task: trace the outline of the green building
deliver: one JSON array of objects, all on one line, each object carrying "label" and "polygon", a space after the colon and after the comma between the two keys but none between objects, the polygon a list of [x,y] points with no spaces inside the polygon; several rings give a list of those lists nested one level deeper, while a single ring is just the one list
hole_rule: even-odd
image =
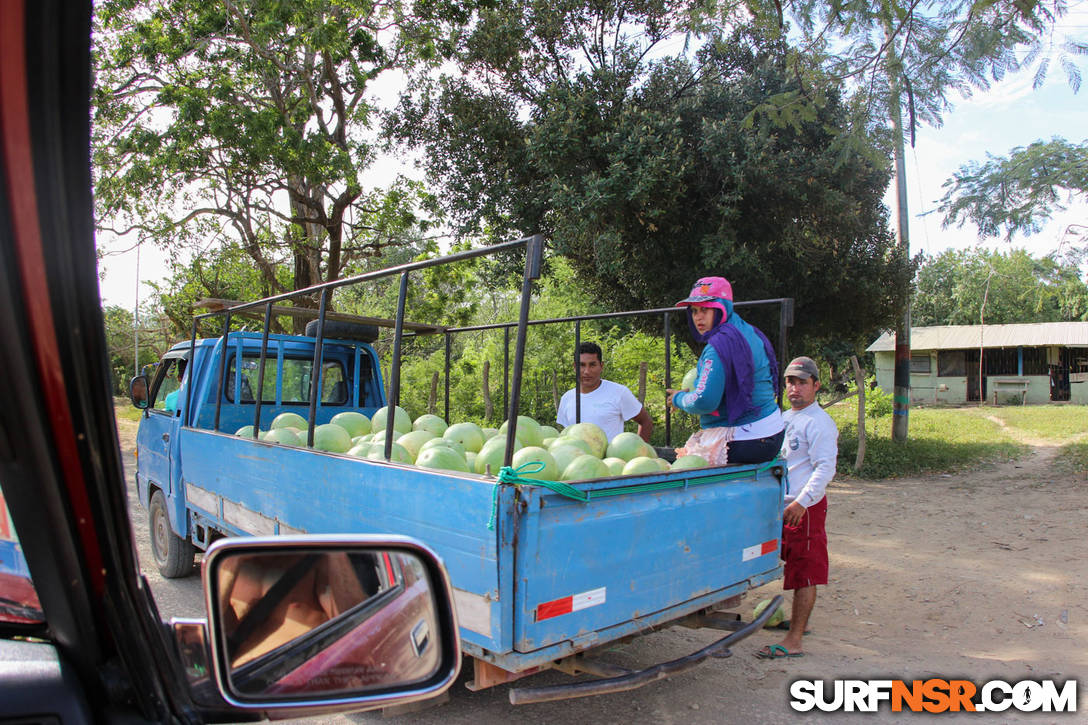
[{"label": "green building", "polygon": [[[969,325],[914,327],[911,333],[911,403],[956,404],[983,399],[995,404],[1016,403],[1036,404],[1066,401],[1088,405],[1088,322],[1055,322],[994,325]],[[894,384],[895,335],[890,331],[882,335],[866,349],[875,356],[877,381],[881,389],[890,394]]]}]

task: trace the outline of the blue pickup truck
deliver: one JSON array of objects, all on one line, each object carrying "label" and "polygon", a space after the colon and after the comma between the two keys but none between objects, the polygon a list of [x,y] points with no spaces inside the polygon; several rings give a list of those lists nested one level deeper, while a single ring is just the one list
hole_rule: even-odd
[{"label": "blue pickup truck", "polygon": [[[314,427],[347,410],[370,416],[387,402],[372,328],[345,324],[310,327],[311,335],[270,334],[266,317],[264,332],[228,331],[212,339],[194,338],[173,346],[151,376],[133,379],[134,401],[146,411],[139,428],[136,478],[140,503],[148,508],[154,557],[164,577],[185,576],[192,571],[195,553],[222,536],[359,533],[395,533],[421,539],[443,558],[453,585],[463,653],[475,658],[474,690],[502,683],[551,667],[607,676],[594,685],[511,691],[511,701],[526,702],[628,689],[687,667],[708,656],[728,656],[728,646],[760,627],[776,606],[748,625],[720,612],[751,588],[778,578],[783,468],[778,461],[758,466],[728,466],[581,481],[559,490],[501,477],[437,470],[269,442],[234,432],[255,422],[263,429],[283,411],[300,412]],[[731,634],[689,658],[635,673],[623,672],[585,656],[603,645],[677,623],[726,629]],[[529,286],[525,286],[514,379],[523,363]],[[396,319],[391,395],[395,400],[403,308]],[[509,408],[517,411],[517,384]]]}]

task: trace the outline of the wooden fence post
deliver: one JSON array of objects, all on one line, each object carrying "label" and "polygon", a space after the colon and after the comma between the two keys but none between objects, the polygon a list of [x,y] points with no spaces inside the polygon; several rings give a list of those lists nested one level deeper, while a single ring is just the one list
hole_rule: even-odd
[{"label": "wooden fence post", "polygon": [[439,377],[439,373],[435,371],[432,376],[427,412],[433,415],[436,413],[437,394],[437,389]]},{"label": "wooden fence post", "polygon": [[857,456],[854,468],[856,472],[860,472],[863,464],[866,447],[865,421],[866,417],[865,404],[865,379],[864,372],[860,367],[857,356],[853,355],[850,360],[854,371],[858,395],[858,422],[857,426],[858,440]]}]

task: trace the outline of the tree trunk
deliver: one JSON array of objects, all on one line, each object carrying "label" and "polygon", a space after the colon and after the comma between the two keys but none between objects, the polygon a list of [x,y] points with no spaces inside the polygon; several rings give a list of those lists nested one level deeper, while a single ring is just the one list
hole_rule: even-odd
[{"label": "tree trunk", "polygon": [[558,411],[560,400],[560,396],[557,381],[557,373],[553,368],[552,373],[552,377],[551,384],[554,407],[557,413]]},{"label": "tree trunk", "polygon": [[856,472],[860,472],[863,464],[866,447],[865,415],[865,381],[864,372],[860,367],[857,356],[853,355],[850,360],[853,367],[858,394],[858,422],[857,426],[858,444],[857,455],[854,468]]},{"label": "tree trunk", "polygon": [[432,415],[436,414],[437,394],[437,390],[439,377],[439,373],[435,371],[432,376],[430,391],[428,402],[427,412]]},{"label": "tree trunk", "polygon": [[639,381],[637,398],[639,402],[644,404],[646,390],[646,386],[648,363],[644,361],[640,363],[639,372]]}]

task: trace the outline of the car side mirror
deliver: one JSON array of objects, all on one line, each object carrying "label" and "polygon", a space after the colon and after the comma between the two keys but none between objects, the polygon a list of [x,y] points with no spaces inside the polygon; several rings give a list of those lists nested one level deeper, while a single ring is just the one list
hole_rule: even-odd
[{"label": "car side mirror", "polygon": [[129,385],[129,393],[132,404],[138,409],[145,410],[149,408],[149,385],[148,378],[143,375],[139,375],[132,378]]},{"label": "car side mirror", "polygon": [[208,613],[208,650],[218,690],[225,701],[236,708],[267,710],[329,708],[348,710],[397,704],[437,696],[451,685],[460,670],[460,645],[449,579],[433,551],[406,537],[320,536],[222,538],[209,548],[204,558],[203,575]]}]

